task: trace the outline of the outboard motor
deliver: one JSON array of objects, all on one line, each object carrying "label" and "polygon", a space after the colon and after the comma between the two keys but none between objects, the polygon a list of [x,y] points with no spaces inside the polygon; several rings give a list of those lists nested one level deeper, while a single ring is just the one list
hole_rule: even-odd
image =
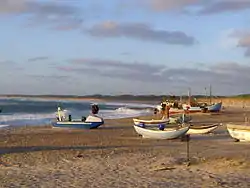
[{"label": "outboard motor", "polygon": [[91,111],[92,109],[92,114],[98,114],[99,110],[99,109],[98,105],[94,104],[93,103],[92,107]]},{"label": "outboard motor", "polygon": [[86,121],[86,117],[84,116],[82,116],[81,120],[82,122]]}]

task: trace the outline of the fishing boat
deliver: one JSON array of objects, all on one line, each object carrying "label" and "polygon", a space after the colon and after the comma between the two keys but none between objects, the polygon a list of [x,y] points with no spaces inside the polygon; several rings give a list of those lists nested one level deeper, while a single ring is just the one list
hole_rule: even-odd
[{"label": "fishing boat", "polygon": [[193,126],[195,125],[190,125],[190,127],[187,133],[188,134],[206,134],[211,132],[218,128],[220,124],[218,123],[210,125],[204,125],[196,126],[198,125]]},{"label": "fishing boat", "polygon": [[192,106],[188,104],[183,104],[183,110],[188,110],[189,113],[201,112],[202,110],[203,109],[199,106]]},{"label": "fishing boat", "polygon": [[233,123],[229,123],[225,126],[227,126],[227,129],[231,137],[235,139],[236,141],[249,142],[250,140],[250,127],[249,123],[245,122],[247,123],[243,124],[245,123],[241,124]]},{"label": "fishing boat", "polygon": [[157,139],[174,139],[178,138],[182,136],[189,130],[189,126],[180,127],[172,128],[163,129],[159,130],[160,129],[156,127],[148,129],[149,128],[145,128],[134,125],[134,128],[136,132],[144,138]]},{"label": "fishing boat", "polygon": [[216,103],[206,107],[208,112],[220,112],[222,107],[222,102],[218,102],[220,103]]},{"label": "fishing boat", "polygon": [[159,119],[145,120],[134,118],[133,117],[134,125],[140,126],[138,125],[149,126],[153,126],[157,125],[162,124],[166,125],[169,121],[170,120],[166,118],[162,119]]},{"label": "fishing boat", "polygon": [[57,121],[53,121],[52,124],[53,127],[62,128],[68,128],[87,129],[94,129],[104,124],[104,119],[98,116],[97,117],[98,110],[99,112],[99,107],[96,105],[92,105],[92,114],[90,114],[87,118],[83,117],[82,118],[81,120],[73,120],[72,121],[71,116],[70,114],[67,120],[65,117],[65,115],[59,106],[58,108],[58,112]]}]

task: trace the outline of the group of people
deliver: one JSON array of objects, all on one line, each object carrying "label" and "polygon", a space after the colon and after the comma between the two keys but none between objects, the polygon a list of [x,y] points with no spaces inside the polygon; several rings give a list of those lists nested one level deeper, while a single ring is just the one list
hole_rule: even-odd
[{"label": "group of people", "polygon": [[169,113],[170,107],[166,101],[162,101],[161,104],[161,110],[160,111],[156,108],[154,109],[154,113],[155,115],[159,114],[163,117],[167,117],[165,116],[169,117]]}]

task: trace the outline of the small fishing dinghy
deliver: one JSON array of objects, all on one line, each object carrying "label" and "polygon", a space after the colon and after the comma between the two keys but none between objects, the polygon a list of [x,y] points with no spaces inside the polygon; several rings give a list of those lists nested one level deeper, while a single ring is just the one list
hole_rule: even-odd
[{"label": "small fishing dinghy", "polygon": [[165,129],[163,125],[159,126],[159,128],[150,128],[150,129],[134,125],[134,128],[136,132],[144,138],[159,139],[175,139],[180,137],[184,135],[189,130],[189,126],[185,126],[173,128],[167,128]]},{"label": "small fishing dinghy", "polygon": [[250,127],[249,123],[235,124],[237,123],[229,123],[225,126],[227,126],[227,129],[231,137],[235,139],[236,141],[249,142],[250,140]]},{"label": "small fishing dinghy", "polygon": [[169,121],[170,120],[166,118],[157,120],[155,119],[149,120],[145,120],[134,118],[133,121],[134,121],[134,125],[138,126],[142,124],[145,126],[157,126],[161,124],[162,124],[166,125]]},{"label": "small fishing dinghy", "polygon": [[99,108],[96,104],[92,105],[92,114],[90,115],[86,118],[83,117],[81,120],[72,120],[70,114],[67,120],[65,117],[59,106],[58,109],[58,114],[57,121],[51,123],[53,127],[62,128],[68,128],[87,129],[93,129],[97,128],[103,124],[104,124],[104,119],[98,116],[97,116],[99,109]]},{"label": "small fishing dinghy", "polygon": [[187,133],[188,134],[206,134],[211,132],[218,128],[220,124],[218,123],[210,125],[191,125]]}]

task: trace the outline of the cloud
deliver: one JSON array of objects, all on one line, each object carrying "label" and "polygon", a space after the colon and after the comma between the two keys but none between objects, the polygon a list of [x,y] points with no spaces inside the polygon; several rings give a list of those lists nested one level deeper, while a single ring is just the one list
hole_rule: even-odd
[{"label": "cloud", "polygon": [[126,82],[137,85],[140,83],[150,88],[156,85],[159,87],[164,87],[164,91],[174,91],[190,87],[195,91],[202,92],[204,88],[210,84],[217,90],[216,93],[225,94],[231,94],[246,93],[250,91],[247,90],[250,80],[250,66],[246,65],[242,65],[234,62],[223,62],[208,66],[207,65],[199,68],[173,68],[162,65],[155,65],[144,63],[132,63],[120,61],[93,59],[74,59],[69,62],[69,66],[57,67],[58,72],[64,72],[81,75],[93,76],[95,78],[99,78],[99,80],[104,80],[107,78]]},{"label": "cloud", "polygon": [[149,8],[154,11],[158,12],[167,11],[177,11],[175,10],[186,12],[193,12],[198,14],[201,15],[216,14],[226,12],[232,12],[249,9],[250,7],[250,1],[248,0],[208,0],[210,1],[204,0],[139,0],[138,7],[145,7]]},{"label": "cloud", "polygon": [[6,60],[0,60],[0,65],[6,65],[15,64],[15,62],[14,61]]},{"label": "cloud", "polygon": [[155,29],[148,25],[143,23],[118,23],[110,21],[107,21],[93,26],[89,29],[85,30],[85,32],[86,32],[92,36],[97,37],[109,38],[120,37],[124,37],[131,38],[143,41],[150,41],[168,44],[183,45],[187,46],[194,45],[196,41],[194,37],[188,35],[181,31],[173,31],[159,30]]},{"label": "cloud", "polygon": [[220,1],[213,3],[205,5],[203,7],[199,12],[199,14],[213,14],[225,12],[229,12],[242,10],[249,9],[250,7],[250,1],[248,0],[230,0],[223,0],[225,1]]},{"label": "cloud", "polygon": [[50,58],[45,56],[41,56],[39,57],[30,58],[29,57],[28,62],[32,62],[41,61],[47,60]]},{"label": "cloud", "polygon": [[40,24],[47,24],[52,25],[52,27],[58,28],[61,30],[67,30],[73,28],[77,25],[79,28],[82,22],[81,14],[80,10],[76,7],[68,3],[51,0],[50,1],[24,0],[0,0],[0,14],[9,15],[24,15],[29,16],[29,26],[33,25],[32,26]]},{"label": "cloud", "polygon": [[[148,80],[150,83],[153,79],[154,80],[160,79],[160,76],[158,74],[161,70],[165,68],[165,66],[161,65],[152,65],[144,63],[135,62],[131,63],[126,63],[126,62],[110,60],[93,59],[89,59],[85,58],[87,59],[74,59],[70,60],[71,65],[75,66],[74,67],[74,68],[65,67],[63,68],[67,71],[71,70],[75,72],[86,72],[86,74],[92,74],[92,75],[96,74],[100,76],[107,77],[112,77],[141,81]],[[76,68],[75,65],[79,65]],[[60,67],[62,71],[63,67]]]},{"label": "cloud", "polygon": [[17,63],[13,61],[7,60],[0,60],[0,70],[3,70],[3,72],[10,72],[23,70],[23,67],[21,66]]},{"label": "cloud", "polygon": [[128,56],[132,54],[131,52],[123,52],[119,54],[123,56]]},{"label": "cloud", "polygon": [[61,75],[48,75],[32,74],[28,74],[24,76],[26,76],[33,78],[31,79],[42,80],[52,81],[55,80],[64,80],[69,78],[69,76]]},{"label": "cloud", "polygon": [[194,5],[200,2],[200,0],[166,0],[152,0],[144,1],[146,0],[141,0],[141,3],[146,3],[146,5],[150,6],[153,10],[158,11],[164,11],[168,10],[179,9],[189,6]]},{"label": "cloud", "polygon": [[239,47],[245,49],[245,53],[243,54],[247,57],[250,57],[250,31],[244,30],[238,31],[236,30],[231,33],[230,37],[235,38],[239,41],[237,43],[237,47]]}]

